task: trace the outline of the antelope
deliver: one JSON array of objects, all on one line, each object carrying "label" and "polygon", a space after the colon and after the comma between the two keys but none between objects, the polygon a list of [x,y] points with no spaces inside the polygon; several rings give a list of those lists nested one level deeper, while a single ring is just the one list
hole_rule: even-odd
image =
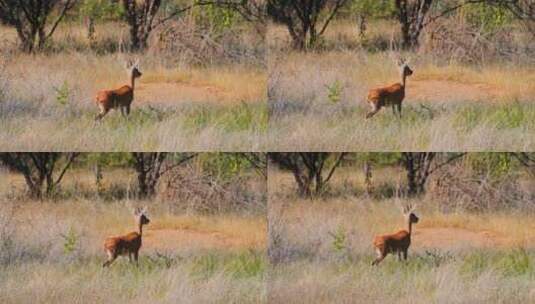
[{"label": "antelope", "polygon": [[126,67],[130,78],[130,85],[126,85],[114,90],[103,90],[98,92],[96,96],[96,102],[100,111],[95,118],[95,121],[99,121],[112,109],[120,108],[123,117],[127,117],[130,112],[130,107],[134,97],[135,79],[143,76],[139,69],[139,60],[136,60],[134,64],[130,64],[126,63]]},{"label": "antelope", "polygon": [[395,254],[396,252],[400,261],[402,253],[404,260],[407,260],[407,255],[411,240],[412,228],[412,224],[418,223],[419,219],[413,212],[414,207],[410,207],[403,207],[402,212],[408,223],[408,230],[401,230],[393,234],[389,234],[381,235],[375,237],[373,243],[377,253],[377,257],[372,263],[372,265],[377,265],[390,253]]},{"label": "antelope", "polygon": [[134,210],[134,215],[138,227],[138,231],[131,232],[122,236],[108,237],[104,243],[104,248],[108,257],[107,261],[103,265],[103,267],[108,267],[119,255],[128,255],[130,263],[132,260],[132,255],[137,265],[138,262],[138,256],[142,243],[142,229],[143,225],[149,224],[150,220],[146,215],[146,209],[138,208]]},{"label": "antelope", "polygon": [[388,106],[392,106],[393,114],[396,115],[396,108],[400,118],[401,118],[401,114],[402,102],[405,96],[406,78],[414,73],[409,66],[407,61],[400,57],[397,61],[401,76],[401,83],[396,83],[391,85],[370,90],[367,97],[367,101],[372,108],[371,112],[366,114],[366,120],[374,115],[383,107]]}]

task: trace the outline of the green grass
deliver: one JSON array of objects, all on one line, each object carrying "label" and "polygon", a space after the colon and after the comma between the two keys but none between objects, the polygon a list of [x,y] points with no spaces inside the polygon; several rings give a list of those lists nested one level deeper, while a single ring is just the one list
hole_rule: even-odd
[{"label": "green grass", "polygon": [[533,122],[535,118],[535,107],[529,104],[516,102],[506,105],[489,106],[483,107],[480,105],[471,105],[461,107],[457,112],[454,118],[454,125],[457,130],[461,132],[471,131],[479,125],[486,124],[493,126],[498,130],[503,130],[521,128],[526,128],[533,129],[534,125]]},{"label": "green grass", "polygon": [[261,132],[265,132],[267,128],[267,108],[261,104],[249,105],[251,104],[242,103],[231,107],[220,107],[216,108],[196,107],[184,114],[185,116],[184,126],[186,130],[200,131],[205,128],[212,126],[219,128],[228,132],[234,132],[247,131],[253,129]]},{"label": "green grass", "polygon": [[514,102],[506,104],[485,104],[472,102],[463,104],[408,104],[403,107],[403,115],[401,119],[393,115],[391,108],[384,108],[371,119],[364,119],[368,109],[364,107],[337,104],[303,105],[294,111],[285,111],[271,115],[269,132],[271,140],[268,144],[271,150],[276,151],[296,150],[305,151],[358,151],[441,150],[445,151],[454,150],[480,151],[495,150],[509,150],[513,149],[525,151],[535,149],[535,141],[531,135],[535,134],[535,106],[529,103]]},{"label": "green grass", "polygon": [[191,266],[191,272],[194,277],[205,278],[212,276],[216,273],[221,272],[236,279],[258,278],[262,277],[267,266],[264,257],[261,253],[250,251],[240,253],[227,255],[218,253],[199,256],[193,259]]},{"label": "green grass", "polygon": [[505,277],[528,276],[535,280],[535,269],[533,264],[535,261],[535,253],[527,251],[523,249],[512,249],[512,250],[500,252],[476,252],[468,254],[462,261],[462,265],[460,269],[461,273],[472,276],[490,270],[497,274]]},{"label": "green grass", "polygon": [[262,143],[262,135],[267,131],[267,110],[264,103],[249,104],[244,103],[236,105],[219,106],[211,105],[191,104],[175,109],[156,108],[148,106],[134,107],[127,120],[117,111],[112,111],[105,116],[100,123],[95,124],[94,119],[96,112],[88,109],[72,109],[67,106],[55,106],[50,109],[51,114],[38,117],[9,115],[2,118],[0,125],[0,140],[5,143],[4,150],[120,151],[139,150],[143,151],[166,150],[222,150],[245,151],[258,150]]},{"label": "green grass", "polygon": [[5,303],[15,303],[29,301],[40,303],[58,302],[63,303],[106,303],[120,301],[139,303],[174,303],[186,299],[198,303],[260,303],[264,301],[264,274],[267,266],[262,252],[238,252],[212,251],[185,257],[156,254],[141,256],[137,267],[125,258],[120,258],[108,268],[102,268],[103,257],[88,257],[72,260],[16,263],[0,266],[0,272],[4,274],[0,279],[0,287],[4,292],[0,294],[0,302]]},{"label": "green grass", "polygon": [[346,303],[356,299],[368,303],[388,302],[407,303],[525,303],[533,301],[532,289],[535,282],[535,274],[533,266],[535,259],[535,252],[518,249],[469,252],[446,252],[440,251],[411,253],[407,262],[399,262],[397,257],[390,256],[378,266],[370,266],[374,256],[365,254],[356,256],[353,261],[333,259],[327,260],[297,260],[273,268],[270,291],[273,295],[273,301],[300,303],[327,303],[334,295],[337,303]]}]

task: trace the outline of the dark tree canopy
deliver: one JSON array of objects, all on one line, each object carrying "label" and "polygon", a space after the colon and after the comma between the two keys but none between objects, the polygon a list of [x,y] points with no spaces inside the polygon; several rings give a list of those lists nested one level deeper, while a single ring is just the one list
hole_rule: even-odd
[{"label": "dark tree canopy", "polygon": [[[535,33],[535,29],[534,25],[535,21],[535,2],[528,0],[466,0],[446,1],[424,0],[395,0],[397,18],[400,25],[402,43],[402,47],[406,49],[411,49],[419,46],[419,38],[424,28],[431,23],[467,5],[481,4],[503,8],[509,11],[519,20],[523,22]],[[440,9],[436,9],[432,14],[433,6],[440,4]]]},{"label": "dark tree canopy", "polygon": [[181,15],[191,9],[198,6],[216,6],[231,9],[239,13],[246,20],[253,22],[262,24],[264,21],[264,13],[262,0],[219,0],[207,1],[195,0],[184,6],[174,8],[165,15],[159,16],[158,15],[165,3],[165,0],[121,0],[125,11],[126,19],[130,29],[130,46],[133,51],[145,50],[148,46],[148,41],[151,33],[155,28],[163,25],[168,21]]},{"label": "dark tree canopy", "polygon": [[338,12],[340,8],[350,1],[347,0],[269,0],[267,4],[267,11],[269,16],[276,22],[284,24],[288,30],[292,40],[292,44],[293,48],[303,50],[309,47],[314,47],[317,42],[319,37],[324,33],[330,22]]},{"label": "dark tree canopy", "polygon": [[455,153],[451,154],[447,153],[443,153],[439,154],[435,152],[403,152],[401,155],[401,162],[407,173],[407,191],[410,196],[422,194],[425,190],[426,183],[430,175],[438,169],[446,165],[463,156],[466,153]]},{"label": "dark tree canopy", "polygon": [[[303,197],[309,197],[312,195],[318,195],[322,193],[324,188],[347,153],[312,152],[308,153],[269,153],[269,157],[273,163],[277,164],[282,169],[291,171],[294,177],[298,187],[298,194]],[[327,171],[327,175],[323,174]],[[332,164],[329,162],[332,160]]]},{"label": "dark tree canopy", "polygon": [[[169,159],[170,153],[162,152],[152,152],[148,153],[138,152],[133,152],[132,155],[134,169],[136,170],[138,182],[138,196],[142,198],[154,196],[156,193],[156,187],[163,174],[164,174],[172,168],[182,164],[196,156],[198,154],[192,153],[180,153],[178,159]],[[168,164],[164,164],[168,159]]]},{"label": "dark tree canopy", "polygon": [[[43,49],[47,40],[52,36],[60,22],[61,22],[68,11],[73,8],[77,1],[73,0],[0,0],[0,20],[6,24],[15,27],[19,39],[21,44],[21,49],[26,52],[32,52]],[[52,22],[50,19],[54,12],[55,18]]]},{"label": "dark tree canopy", "polygon": [[[45,196],[51,195],[61,182],[65,174],[72,164],[78,155],[78,153],[63,153],[47,152],[45,153],[0,153],[0,162],[5,166],[11,170],[21,173],[24,177],[30,196],[39,199]],[[63,163],[61,168],[57,167],[60,162]]]}]

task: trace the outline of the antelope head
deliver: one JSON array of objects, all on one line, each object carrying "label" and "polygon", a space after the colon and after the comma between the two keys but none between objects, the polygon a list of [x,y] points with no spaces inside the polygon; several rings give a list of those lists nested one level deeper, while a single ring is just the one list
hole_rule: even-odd
[{"label": "antelope head", "polygon": [[410,203],[405,204],[407,205],[402,205],[400,204],[401,211],[403,215],[408,221],[410,223],[418,223],[419,219],[414,212],[416,208],[416,204]]},{"label": "antelope head", "polygon": [[138,208],[134,209],[134,216],[137,222],[140,226],[143,225],[149,224],[150,222],[150,220],[146,214],[147,213],[146,208],[146,207],[142,208]]},{"label": "antelope head", "polygon": [[129,76],[133,77],[134,78],[138,78],[142,76],[142,74],[140,71],[139,63],[139,59],[136,59],[134,62],[130,61],[125,63],[125,68],[127,69]]}]

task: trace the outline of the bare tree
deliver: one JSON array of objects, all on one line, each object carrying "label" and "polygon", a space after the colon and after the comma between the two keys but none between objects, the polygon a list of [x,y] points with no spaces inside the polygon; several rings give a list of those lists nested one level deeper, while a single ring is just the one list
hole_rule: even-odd
[{"label": "bare tree", "polygon": [[141,1],[133,0],[124,0],[122,1],[126,17],[130,30],[130,42],[132,50],[141,50],[146,48],[149,36],[155,25],[154,20],[162,3],[162,0],[145,0]]},{"label": "bare tree", "polygon": [[147,48],[150,35],[153,30],[168,21],[177,17],[196,6],[217,6],[229,8],[235,10],[247,20],[257,22],[264,22],[264,14],[263,9],[264,5],[262,0],[224,0],[204,1],[196,0],[185,6],[176,8],[164,16],[160,16],[156,18],[165,0],[122,0],[123,7],[130,30],[130,46],[133,51],[143,50]]},{"label": "bare tree", "polygon": [[[298,195],[305,197],[310,197],[312,194],[317,195],[321,194],[325,186],[331,178],[334,172],[341,162],[347,153],[342,153],[314,152],[312,153],[269,153],[269,158],[282,169],[291,171],[293,174],[298,187]],[[330,159],[334,159],[334,162],[330,165],[330,169],[326,168]],[[315,186],[314,191],[312,189],[313,185]],[[326,176],[323,175],[327,172]]]},{"label": "bare tree", "polygon": [[417,46],[419,36],[424,26],[425,19],[431,7],[433,0],[396,0],[395,3],[397,11],[397,16],[401,27],[402,43],[403,48],[411,48]]},{"label": "bare tree", "polygon": [[[57,188],[65,174],[72,164],[79,153],[58,153],[48,152],[46,153],[0,153],[0,160],[6,167],[23,175],[28,188],[29,195],[33,198],[43,198],[43,189],[45,195],[48,196]],[[61,159],[64,163],[59,172],[57,165]],[[42,188],[46,185],[45,189]]]},{"label": "bare tree", "polygon": [[164,166],[165,161],[169,158],[167,152],[152,152],[148,153],[136,152],[132,152],[133,160],[133,165],[135,170],[136,170],[138,182],[138,194],[140,198],[150,197],[156,194],[156,186],[161,176],[171,169],[186,162],[197,155],[194,153],[179,153],[178,159],[169,160],[169,163]]},{"label": "bare tree", "polygon": [[450,154],[448,153],[440,155],[441,161],[437,161],[437,152],[403,152],[401,155],[401,162],[407,173],[408,195],[417,195],[425,192],[425,186],[429,176],[438,169],[446,165],[463,156],[466,153],[456,153]]},{"label": "bare tree", "polygon": [[[0,21],[8,25],[15,27],[19,39],[21,43],[21,49],[26,52],[32,52],[43,49],[47,40],[53,35],[58,25],[63,19],[68,11],[76,4],[75,0],[0,0]],[[53,20],[47,31],[47,26],[49,22],[49,17],[54,12],[56,16],[54,22]]]},{"label": "bare tree", "polygon": [[303,50],[309,47],[313,47],[317,42],[319,37],[324,33],[330,22],[338,12],[349,0],[268,0],[267,7],[268,15],[276,22],[284,24],[287,28],[292,40],[292,44],[293,48]]},{"label": "bare tree", "polygon": [[467,5],[479,4],[483,4],[501,7],[506,9],[512,13],[517,19],[525,23],[534,35],[535,33],[535,3],[531,0],[465,0],[449,1],[441,4],[442,9],[435,14],[431,16],[432,7],[434,3],[438,3],[438,1],[430,0],[396,0],[395,2],[397,13],[397,17],[400,25],[402,42],[402,47],[406,49],[411,49],[419,46],[419,37],[425,27],[431,23]]}]

